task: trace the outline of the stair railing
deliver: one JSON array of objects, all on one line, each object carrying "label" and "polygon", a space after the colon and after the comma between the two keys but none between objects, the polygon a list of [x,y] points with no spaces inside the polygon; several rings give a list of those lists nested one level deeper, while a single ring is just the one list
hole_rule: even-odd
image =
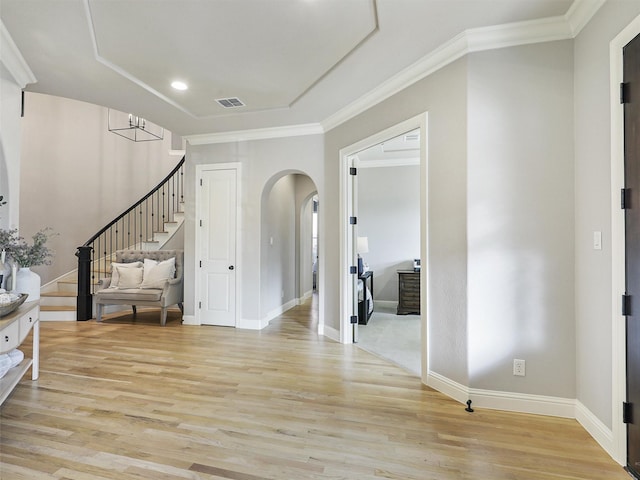
[{"label": "stair railing", "polygon": [[184,168],[185,158],[184,156],[174,169],[151,191],[94,235],[77,250],[78,264],[77,320],[88,320],[92,318],[92,295],[101,279],[108,275],[115,251],[122,249],[143,249],[145,242],[153,241],[154,233],[163,232],[165,223],[174,221],[174,213],[178,211],[184,198]]}]

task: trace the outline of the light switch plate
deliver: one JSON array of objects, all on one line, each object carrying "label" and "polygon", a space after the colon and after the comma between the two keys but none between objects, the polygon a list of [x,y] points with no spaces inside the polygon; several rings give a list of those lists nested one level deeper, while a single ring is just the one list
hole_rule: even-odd
[{"label": "light switch plate", "polygon": [[593,234],[593,249],[596,250],[601,250],[602,248],[602,232],[598,231],[594,231]]}]

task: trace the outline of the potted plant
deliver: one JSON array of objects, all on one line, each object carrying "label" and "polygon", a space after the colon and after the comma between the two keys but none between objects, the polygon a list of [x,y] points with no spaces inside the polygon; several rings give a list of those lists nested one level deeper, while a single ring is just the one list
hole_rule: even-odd
[{"label": "potted plant", "polygon": [[33,242],[29,243],[22,237],[18,236],[17,230],[0,230],[0,246],[6,255],[10,257],[13,263],[12,278],[12,289],[20,293],[25,293],[29,294],[29,301],[40,299],[40,276],[36,273],[31,271],[31,267],[51,264],[54,252],[45,244],[52,235],[50,228],[39,230],[32,238]]}]

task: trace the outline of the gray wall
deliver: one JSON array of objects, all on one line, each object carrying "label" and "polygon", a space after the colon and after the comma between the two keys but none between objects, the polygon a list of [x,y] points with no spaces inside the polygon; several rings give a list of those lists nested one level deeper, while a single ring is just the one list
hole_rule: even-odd
[{"label": "gray wall", "polygon": [[[194,289],[195,269],[195,166],[199,164],[240,163],[242,167],[240,182],[241,196],[241,216],[239,228],[240,242],[238,252],[241,269],[241,295],[239,317],[242,323],[263,321],[271,305],[262,305],[263,298],[261,292],[267,288],[267,273],[256,267],[262,265],[263,247],[269,227],[263,220],[262,211],[273,185],[285,175],[299,173],[310,177],[318,192],[321,202],[323,197],[324,175],[322,171],[322,160],[324,152],[322,135],[314,135],[288,138],[205,145],[187,145],[187,164],[185,174],[185,315],[195,315],[194,307],[197,301]],[[295,284],[295,278],[283,280],[284,284]]]},{"label": "gray wall", "polygon": [[420,258],[420,165],[406,166],[367,168],[358,167],[358,235],[368,237],[369,253],[361,255],[374,273],[374,301],[398,302],[398,269],[413,269],[413,258]]},{"label": "gray wall", "polygon": [[[575,398],[574,254],[573,129],[573,49],[571,40],[487,51],[468,55],[468,193],[468,330],[470,386],[475,388]],[[526,360],[526,377],[514,377],[513,358]]]},{"label": "gray wall", "polygon": [[312,252],[312,239],[313,205],[312,198],[317,192],[316,184],[306,175],[295,175],[295,200],[296,222],[296,240],[295,244],[296,254],[296,264],[298,267],[296,270],[296,288],[295,295],[297,299],[302,299],[305,294],[311,294],[313,287],[313,282],[312,269],[313,265]]},{"label": "gray wall", "polygon": [[328,221],[323,229],[326,251],[324,267],[326,276],[335,280],[325,288],[326,324],[338,330],[340,301],[338,279],[340,275],[339,255],[339,150],[424,112],[429,113],[428,140],[429,173],[427,190],[428,194],[429,232],[422,235],[422,242],[427,241],[430,255],[428,297],[430,369],[464,385],[468,385],[467,352],[467,281],[466,196],[467,174],[466,170],[467,106],[467,60],[463,58],[409,87],[349,121],[327,132],[325,144],[325,171],[327,192],[321,205]]},{"label": "gray wall", "polygon": [[262,221],[265,226],[261,244],[263,254],[261,260],[261,276],[265,281],[261,290],[262,308],[262,316],[267,315],[271,311],[281,306],[295,297],[296,261],[296,234],[295,175],[286,175],[277,181],[267,194],[266,203],[263,208],[263,217]]},{"label": "gray wall", "polygon": [[[575,281],[577,398],[608,427],[612,426],[611,383],[612,361],[612,307],[611,194],[611,170],[610,107],[609,89],[610,75],[609,42],[640,13],[640,1],[607,1],[574,41],[575,135],[575,250],[576,260]],[[602,250],[596,251],[592,248],[593,231],[602,231]]]},{"label": "gray wall", "polygon": [[38,267],[34,269],[41,275],[43,284],[77,268],[76,249],[101,228],[158,184],[179,162],[179,157],[169,155],[171,134],[167,131],[163,141],[136,143],[109,132],[107,128],[107,108],[59,97],[33,93],[25,95],[25,116],[22,120],[22,146],[20,206],[20,234],[28,239],[41,228],[50,227],[58,234],[49,243],[56,253],[54,263],[48,267]]}]

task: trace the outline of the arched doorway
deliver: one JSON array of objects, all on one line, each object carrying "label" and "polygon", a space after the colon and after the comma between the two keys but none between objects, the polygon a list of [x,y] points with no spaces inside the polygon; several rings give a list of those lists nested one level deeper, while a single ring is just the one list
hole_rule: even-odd
[{"label": "arched doorway", "polygon": [[310,300],[313,293],[313,238],[314,198],[317,206],[317,188],[312,179],[301,171],[284,171],[275,175],[266,183],[262,193],[261,204],[260,279],[260,315],[264,324],[295,306]]}]

